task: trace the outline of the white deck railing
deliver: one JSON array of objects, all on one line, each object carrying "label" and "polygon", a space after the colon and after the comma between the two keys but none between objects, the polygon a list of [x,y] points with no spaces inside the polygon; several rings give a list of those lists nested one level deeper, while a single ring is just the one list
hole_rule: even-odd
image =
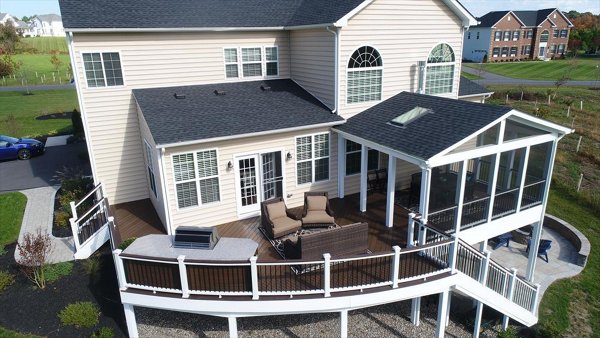
[{"label": "white deck railing", "polygon": [[72,216],[70,223],[76,252],[74,257],[79,258],[86,258],[108,240],[108,234],[107,230],[108,224],[114,222],[109,213],[109,208],[107,199],[104,195],[102,184],[99,184],[79,201],[70,203]]}]

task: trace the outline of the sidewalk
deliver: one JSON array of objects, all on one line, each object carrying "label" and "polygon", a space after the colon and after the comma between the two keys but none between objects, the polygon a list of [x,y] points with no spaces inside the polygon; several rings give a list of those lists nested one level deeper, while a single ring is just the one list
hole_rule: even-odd
[{"label": "sidewalk", "polygon": [[[49,233],[52,244],[52,250],[48,258],[47,263],[56,263],[74,260],[74,245],[71,237],[65,238],[57,238],[52,235],[52,229],[54,205],[54,197],[60,186],[51,186],[20,191],[27,196],[27,202],[18,241],[21,242],[26,233],[36,233],[38,229],[45,233]],[[18,250],[15,250],[15,260],[19,262],[20,256]]]}]

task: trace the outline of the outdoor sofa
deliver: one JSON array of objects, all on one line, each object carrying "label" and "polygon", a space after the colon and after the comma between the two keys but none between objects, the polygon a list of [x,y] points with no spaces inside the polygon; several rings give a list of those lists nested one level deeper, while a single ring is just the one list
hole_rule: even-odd
[{"label": "outdoor sofa", "polygon": [[329,253],[334,257],[349,256],[353,255],[364,254],[368,252],[368,223],[355,223],[348,225],[327,229],[317,232],[302,235],[289,239],[284,242],[284,251],[286,259],[321,260],[324,253]]}]

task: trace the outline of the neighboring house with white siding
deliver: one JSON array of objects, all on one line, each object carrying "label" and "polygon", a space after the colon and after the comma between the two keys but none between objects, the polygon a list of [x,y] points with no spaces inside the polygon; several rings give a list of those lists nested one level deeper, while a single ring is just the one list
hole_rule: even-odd
[{"label": "neighboring house with white siding", "polygon": [[61,16],[56,14],[44,14],[42,15],[36,15],[31,19],[30,28],[32,36],[45,36],[62,37],[66,34],[64,30]]},{"label": "neighboring house with white siding", "polygon": [[[556,142],[570,130],[513,110],[457,100],[482,101],[491,94],[479,86],[461,94],[460,72],[465,29],[476,22],[474,17],[456,0],[322,0],[174,1],[60,0],[95,183],[101,183],[113,206],[149,199],[168,235],[181,226],[207,227],[259,216],[262,201],[281,197],[290,208],[303,206],[305,191],[326,191],[331,199],[359,193],[361,212],[367,209],[367,171],[387,168],[386,225],[393,226],[394,192],[408,189],[420,196],[412,207],[425,219],[443,221],[438,204],[428,208],[431,179],[441,171],[462,176],[461,190],[475,179],[504,184],[515,201],[521,201],[525,185],[529,151],[546,159],[539,169],[535,202],[517,203],[514,210],[500,213],[493,203],[496,192],[490,188],[486,197],[464,196],[450,212],[487,202],[486,211],[459,236],[471,245],[537,221],[543,216]],[[133,306],[153,306],[142,299],[131,300],[123,288],[121,293],[131,336],[136,334]],[[499,307],[495,308],[529,325],[537,320],[536,311]],[[232,305],[227,315],[208,304],[203,311],[229,317],[233,329],[236,315],[253,315]],[[520,179],[496,180],[505,167]],[[178,299],[167,308],[189,312]],[[450,225],[458,236],[461,222],[455,218]],[[270,314],[284,313],[282,303]]]}]

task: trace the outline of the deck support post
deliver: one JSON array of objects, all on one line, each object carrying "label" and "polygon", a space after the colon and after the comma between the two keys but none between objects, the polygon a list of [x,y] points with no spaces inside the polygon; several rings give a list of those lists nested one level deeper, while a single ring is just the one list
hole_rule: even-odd
[{"label": "deck support post", "polygon": [[484,304],[482,302],[478,301],[477,301],[475,321],[474,324],[473,338],[478,338],[480,333],[482,320],[482,313]]},{"label": "deck support post", "polygon": [[125,316],[128,333],[129,337],[139,337],[139,333],[138,332],[136,319],[135,317],[134,306],[130,304],[124,303],[123,304],[123,305]]},{"label": "deck support post", "polygon": [[122,259],[120,255],[122,251],[121,249],[115,249],[113,252],[113,257],[115,265],[115,270],[116,270],[119,288],[122,291],[126,290],[126,277],[124,271],[124,267]]},{"label": "deck support post", "polygon": [[395,194],[396,163],[397,164],[396,158],[389,154],[388,165],[387,199],[386,202],[386,223],[387,227],[393,227],[394,216]]},{"label": "deck support post", "polygon": [[340,337],[343,338],[347,338],[348,334],[348,310],[344,310],[340,312]]},{"label": "deck support post", "polygon": [[339,133],[337,138],[338,144],[338,198],[343,199],[345,195],[345,186],[346,164],[346,139]]},{"label": "deck support post", "polygon": [[[513,300],[514,292],[516,283],[517,273],[517,269],[513,268],[512,267],[509,281],[508,300],[512,302]],[[503,318],[502,325],[502,329],[505,330],[508,328],[509,320],[510,318],[506,315],[504,315]]]},{"label": "deck support post", "polygon": [[237,318],[235,317],[228,317],[229,335],[230,338],[236,338],[238,337],[237,322]]},{"label": "deck support post", "polygon": [[330,297],[330,270],[331,264],[330,259],[331,261],[331,256],[329,253],[325,253],[324,255],[323,253],[324,263],[324,279],[323,281],[324,297]]},{"label": "deck support post", "polygon": [[416,214],[411,212],[408,215],[407,244],[407,248],[410,248],[414,246],[414,228],[415,222],[414,217],[415,219]]},{"label": "deck support post", "polygon": [[70,218],[69,220],[73,236],[73,240],[75,247],[75,252],[78,252],[81,248],[81,243],[79,243],[79,238],[78,233],[79,235],[79,230],[78,226],[76,222],[76,218]]},{"label": "deck support post", "polygon": [[413,325],[418,326],[420,325],[420,313],[421,301],[421,297],[417,297],[412,299],[411,308],[411,321]]},{"label": "deck support post", "polygon": [[537,223],[533,224],[532,235],[530,241],[528,256],[528,261],[526,274],[527,279],[531,282],[533,282],[535,269],[537,261],[537,255],[539,248],[539,243],[541,239],[542,229],[543,227],[541,223],[537,222]]},{"label": "deck support post", "polygon": [[186,266],[184,262],[185,258],[185,255],[179,255],[177,258],[178,263],[180,280],[182,292],[182,298],[189,298],[189,288],[188,283]]},{"label": "deck support post", "polygon": [[252,299],[255,300],[259,299],[258,286],[258,279],[257,260],[257,256],[253,256],[250,258],[251,268],[251,273],[252,293]]},{"label": "deck support post", "polygon": [[361,145],[361,161],[360,184],[360,212],[366,212],[367,208],[367,189],[368,177],[367,173],[368,169],[368,147],[364,145]]},{"label": "deck support post", "polygon": [[448,297],[447,308],[446,313],[446,317],[445,326],[448,327],[450,319],[449,316],[450,316],[451,308],[451,299],[452,301],[451,294],[452,294],[449,290]]},{"label": "deck support post", "polygon": [[449,291],[444,291],[439,295],[438,310],[438,316],[437,321],[436,332],[435,337],[439,338],[443,338],[445,336],[445,332],[447,316],[448,307]]},{"label": "deck support post", "polygon": [[400,252],[401,250],[399,246],[396,245],[392,247],[394,254],[392,264],[392,270],[391,268],[392,274],[391,278],[392,284],[392,288],[397,288],[398,286],[399,280],[399,276]]}]

